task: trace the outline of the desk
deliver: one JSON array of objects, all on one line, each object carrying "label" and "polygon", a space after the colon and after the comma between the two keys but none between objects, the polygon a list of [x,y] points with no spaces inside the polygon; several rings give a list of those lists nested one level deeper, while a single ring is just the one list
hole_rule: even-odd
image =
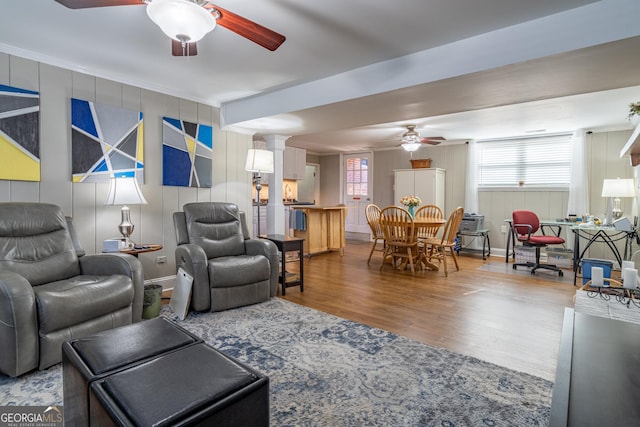
[{"label": "desk", "polygon": [[[575,222],[564,221],[548,220],[540,220],[540,230],[544,236],[546,233],[545,228],[551,228],[553,233],[557,236],[560,236],[563,227],[570,226],[575,226]],[[507,242],[505,254],[505,262],[509,262],[509,257],[512,256],[515,260],[515,245],[517,240],[515,235],[515,231],[512,226],[512,219],[505,219],[504,222],[508,223],[509,229],[507,236]]]},{"label": "desk", "polygon": [[[260,237],[274,242],[281,253],[281,263],[279,277],[279,282],[282,286],[282,295],[285,295],[287,287],[300,286],[300,291],[303,292],[304,288],[304,267],[303,258],[304,252],[303,245],[304,239],[300,238],[286,236],[278,234],[270,234],[266,235],[260,235]],[[294,251],[298,253],[299,271],[298,275],[286,272],[286,263],[294,261],[287,261],[286,256],[286,252],[292,252]]]},{"label": "desk", "polygon": [[490,254],[491,249],[489,235],[490,229],[478,229],[476,230],[458,230],[457,234],[458,236],[458,246],[456,247],[456,251],[459,255],[460,250],[474,250],[463,247],[461,243],[460,236],[482,237],[483,242],[482,249],[482,257],[485,261]]},{"label": "desk", "polygon": [[[610,226],[584,226],[574,225],[571,229],[574,234],[574,261],[573,265],[574,275],[574,287],[576,282],[577,271],[586,252],[592,244],[598,241],[604,242],[608,246],[620,266],[623,259],[630,259],[633,240],[637,235],[635,230],[626,231],[624,230],[617,230]],[[624,256],[621,256],[616,244],[619,240],[625,240]],[[580,242],[581,238],[587,241],[585,247],[581,251]]]}]

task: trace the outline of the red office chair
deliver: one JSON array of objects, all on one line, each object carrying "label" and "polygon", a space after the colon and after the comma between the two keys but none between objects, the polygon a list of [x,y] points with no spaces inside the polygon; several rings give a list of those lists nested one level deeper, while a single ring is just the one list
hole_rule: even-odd
[{"label": "red office chair", "polygon": [[559,244],[563,244],[566,242],[563,238],[553,235],[534,235],[540,228],[540,224],[538,216],[534,212],[527,210],[518,210],[512,212],[512,225],[516,239],[526,246],[535,248],[536,259],[535,263],[531,262],[513,264],[513,269],[517,269],[517,266],[525,266],[531,268],[531,274],[535,274],[535,271],[540,268],[546,269],[559,272],[559,276],[563,276],[563,271],[555,265],[549,264],[540,264],[540,248],[548,245]]}]

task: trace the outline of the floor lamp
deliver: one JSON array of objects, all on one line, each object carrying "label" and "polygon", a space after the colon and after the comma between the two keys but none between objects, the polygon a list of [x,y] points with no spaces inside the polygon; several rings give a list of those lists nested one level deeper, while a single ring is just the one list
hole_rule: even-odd
[{"label": "floor lamp", "polygon": [[262,186],[261,183],[261,173],[274,173],[274,159],[273,154],[271,151],[260,149],[249,149],[247,155],[245,170],[256,174],[256,188],[257,210],[257,237],[261,235],[260,224],[260,194]]}]

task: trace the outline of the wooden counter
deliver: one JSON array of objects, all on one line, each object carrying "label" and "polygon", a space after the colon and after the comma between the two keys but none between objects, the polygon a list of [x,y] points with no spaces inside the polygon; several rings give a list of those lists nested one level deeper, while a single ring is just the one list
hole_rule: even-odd
[{"label": "wooden counter", "polygon": [[306,216],[306,230],[294,230],[294,237],[304,238],[304,251],[306,255],[311,255],[333,251],[339,251],[343,256],[346,243],[346,213],[347,207],[343,206],[291,206],[291,209],[304,212]]}]

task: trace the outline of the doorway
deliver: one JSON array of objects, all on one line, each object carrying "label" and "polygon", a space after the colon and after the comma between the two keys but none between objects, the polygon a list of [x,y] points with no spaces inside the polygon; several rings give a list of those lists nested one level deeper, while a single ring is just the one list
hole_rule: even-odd
[{"label": "doorway", "polygon": [[297,183],[297,200],[300,202],[307,203],[320,204],[319,195],[320,191],[319,164],[312,164],[310,163],[305,166],[305,178]]},{"label": "doorway", "polygon": [[343,198],[345,205],[350,209],[347,209],[346,226],[346,231],[353,233],[365,233],[368,235],[370,231],[365,214],[366,206],[371,203],[373,187],[372,178],[372,152],[363,153],[349,154],[343,156]]}]

